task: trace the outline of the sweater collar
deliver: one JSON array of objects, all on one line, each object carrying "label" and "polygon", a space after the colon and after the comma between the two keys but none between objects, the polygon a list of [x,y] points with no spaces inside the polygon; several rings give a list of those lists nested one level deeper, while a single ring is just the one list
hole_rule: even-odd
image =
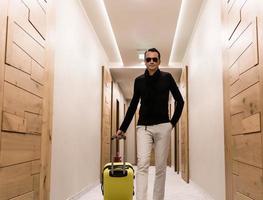
[{"label": "sweater collar", "polygon": [[159,78],[160,74],[160,69],[157,69],[157,70],[154,74],[150,76],[149,73],[149,72],[146,68],[144,75],[145,73],[145,76],[146,78],[155,79]]}]

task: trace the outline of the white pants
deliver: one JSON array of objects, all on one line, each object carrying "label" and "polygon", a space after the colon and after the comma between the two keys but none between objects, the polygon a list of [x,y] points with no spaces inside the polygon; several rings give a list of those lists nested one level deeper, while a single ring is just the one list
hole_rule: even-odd
[{"label": "white pants", "polygon": [[150,160],[152,147],[154,144],[155,152],[155,180],[153,194],[153,200],[163,200],[164,198],[165,188],[166,170],[168,154],[170,142],[170,135],[172,129],[172,125],[169,121],[168,123],[164,123],[156,125],[148,126],[137,126],[137,162],[136,185],[136,200],[147,200],[148,178],[148,169],[150,164]]}]

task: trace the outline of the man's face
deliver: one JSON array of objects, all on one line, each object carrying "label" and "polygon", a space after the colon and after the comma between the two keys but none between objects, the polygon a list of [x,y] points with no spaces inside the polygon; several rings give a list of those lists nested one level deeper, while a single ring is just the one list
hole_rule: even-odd
[{"label": "man's face", "polygon": [[149,72],[149,73],[153,73],[157,70],[159,65],[160,65],[160,61],[158,57],[158,53],[156,52],[152,52],[150,51],[146,53],[145,60],[145,64]]}]

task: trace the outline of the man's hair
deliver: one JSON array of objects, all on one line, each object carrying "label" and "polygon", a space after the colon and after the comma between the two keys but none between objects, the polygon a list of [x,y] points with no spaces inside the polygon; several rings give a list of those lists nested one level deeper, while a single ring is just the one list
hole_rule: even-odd
[{"label": "man's hair", "polygon": [[159,51],[155,48],[151,48],[147,50],[146,50],[144,54],[144,58],[146,58],[146,53],[149,52],[157,52],[158,54],[159,61],[161,58],[161,56]]}]

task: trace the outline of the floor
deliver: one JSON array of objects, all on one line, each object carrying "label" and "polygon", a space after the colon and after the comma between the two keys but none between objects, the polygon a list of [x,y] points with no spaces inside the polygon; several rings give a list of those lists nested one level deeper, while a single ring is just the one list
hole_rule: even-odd
[{"label": "floor", "polygon": [[[166,188],[165,196],[165,200],[212,200],[212,199],[204,194],[196,187],[192,184],[188,184],[183,181],[180,176],[176,174],[173,170],[173,169],[168,167],[167,169]],[[101,193],[100,185],[98,185],[98,186],[94,188],[89,192],[82,196],[79,200],[103,200],[103,197]],[[154,174],[155,172],[154,167],[150,167],[149,174],[148,198],[148,200],[152,200],[152,194],[154,179]],[[134,196],[134,200],[136,199],[136,196]]]}]

